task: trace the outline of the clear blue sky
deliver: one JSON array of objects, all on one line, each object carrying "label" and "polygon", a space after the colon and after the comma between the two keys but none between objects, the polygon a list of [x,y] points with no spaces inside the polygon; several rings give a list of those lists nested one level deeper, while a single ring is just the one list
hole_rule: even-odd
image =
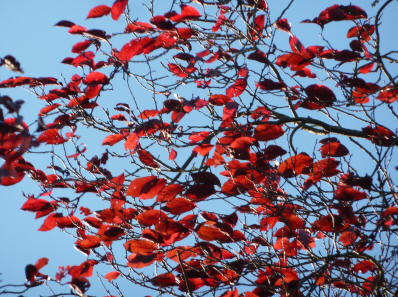
[{"label": "clear blue sky", "polygon": [[[85,20],[88,12],[92,7],[101,4],[111,5],[113,1],[107,0],[100,1],[96,0],[85,1],[77,0],[20,0],[16,1],[2,1],[0,12],[0,56],[11,54],[19,60],[26,76],[38,77],[43,76],[53,76],[61,79],[61,73],[67,77],[76,72],[71,67],[60,63],[66,56],[72,56],[71,49],[75,43],[83,39],[78,36],[67,35],[65,28],[59,28],[52,26],[57,22],[64,19],[92,28],[104,29],[110,32],[122,31],[124,27],[123,21],[116,23],[107,17],[96,20]],[[74,239],[56,230],[49,232],[36,232],[43,220],[34,220],[32,213],[22,212],[20,208],[24,201],[21,191],[30,194],[35,194],[39,191],[26,177],[23,182],[13,187],[0,187],[1,206],[0,211],[0,238],[2,243],[0,247],[0,285],[7,283],[22,283],[24,279],[24,268],[26,264],[33,263],[41,257],[49,257],[50,263],[42,272],[54,275],[58,265],[79,264],[85,260],[85,256],[73,249]],[[317,34],[320,30],[318,26],[310,24],[298,24],[301,20],[314,17],[323,9],[335,3],[331,1],[323,1],[298,0],[286,16],[292,24],[293,30],[305,45],[320,44]],[[42,102],[25,91],[0,89],[0,95],[9,95],[15,99],[22,99],[26,102],[23,108],[23,113],[27,122],[35,120],[39,109],[44,106]],[[398,40],[396,35],[398,6],[396,1],[385,14],[382,35],[388,42],[387,47],[398,49]],[[357,4],[368,10],[369,1],[335,1],[341,4]],[[3,67],[0,67],[0,81],[15,75]],[[88,293],[99,296],[108,295],[98,286]],[[31,292],[49,295],[52,294],[44,287]],[[341,39],[331,30],[325,34],[333,40]],[[289,1],[270,0],[271,12],[275,1],[278,6]],[[332,27],[347,26],[345,21]],[[341,48],[348,47],[347,39],[342,39],[345,43]],[[44,163],[49,160],[42,159],[39,161]],[[111,271],[108,267],[103,273]],[[96,282],[95,276],[92,283]]]}]

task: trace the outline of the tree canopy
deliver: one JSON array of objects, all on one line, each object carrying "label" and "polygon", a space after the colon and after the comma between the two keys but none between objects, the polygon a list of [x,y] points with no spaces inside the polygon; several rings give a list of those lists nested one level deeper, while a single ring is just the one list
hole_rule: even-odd
[{"label": "tree canopy", "polygon": [[[47,285],[51,296],[92,296],[90,285],[100,281],[103,296],[130,296],[135,288],[145,288],[153,296],[221,296],[225,297],[300,296],[396,296],[398,292],[398,243],[397,148],[398,96],[397,75],[398,49],[384,38],[384,13],[397,7],[396,0],[374,1],[363,5],[322,3],[320,10],[303,10],[291,20],[299,1],[244,0],[140,1],[118,0],[92,7],[87,13],[87,19],[77,23],[64,19],[57,22],[61,35],[68,33],[80,38],[61,62],[72,68],[72,75],[30,77],[13,53],[2,54],[0,64],[16,74],[0,81],[0,184],[17,188],[22,179],[29,178],[38,185],[37,193],[26,194],[21,210],[33,213],[41,223],[40,232],[63,232],[74,238],[74,247],[83,254],[81,263],[55,263],[44,255],[34,263],[26,263],[24,279],[17,286],[4,279],[0,285],[0,294],[30,294]],[[24,122],[30,104],[6,95],[9,88],[24,88],[42,104],[33,123]],[[94,19],[116,22],[120,30],[89,26]]]}]

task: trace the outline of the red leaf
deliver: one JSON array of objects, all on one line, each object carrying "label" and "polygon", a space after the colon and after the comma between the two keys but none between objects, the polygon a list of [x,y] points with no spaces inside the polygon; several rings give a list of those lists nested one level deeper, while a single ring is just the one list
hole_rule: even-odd
[{"label": "red leaf", "polygon": [[332,105],[335,100],[336,102],[336,98],[335,95],[331,89],[323,85],[317,84],[306,86],[305,91],[308,97],[307,100],[314,103],[319,104],[323,106],[328,106]]},{"label": "red leaf", "polygon": [[239,137],[235,139],[234,140],[230,145],[230,148],[240,150],[248,150],[251,145],[256,141],[256,139],[251,137],[243,136],[244,137]]},{"label": "red leaf", "polygon": [[256,16],[254,23],[255,22],[256,31],[258,32],[259,36],[262,36],[262,32],[264,28],[265,24],[265,15],[260,15]]},{"label": "red leaf", "polygon": [[293,76],[307,77],[311,78],[315,78],[316,76],[316,74],[312,73],[310,69],[306,68],[304,68],[298,71],[296,71],[296,72]]},{"label": "red leaf", "polygon": [[59,130],[57,129],[49,129],[45,131],[37,138],[37,140],[38,142],[50,144],[60,144],[64,143],[69,140],[63,138],[59,133]]},{"label": "red leaf", "polygon": [[155,286],[162,287],[167,287],[177,285],[177,282],[175,276],[171,273],[165,273],[158,275],[151,279],[151,283]]},{"label": "red leaf", "polygon": [[367,194],[364,192],[362,192],[351,187],[343,186],[339,186],[335,192],[334,191],[335,197],[336,199],[342,201],[355,201],[365,199],[367,198]]},{"label": "red leaf", "polygon": [[299,174],[305,173],[310,170],[309,169],[310,165],[311,166],[313,161],[312,158],[305,153],[301,153],[299,154],[294,156],[287,159],[279,165],[278,172],[283,176],[289,178]]},{"label": "red leaf", "polygon": [[351,231],[346,231],[342,233],[339,239],[339,241],[343,243],[343,246],[349,246],[353,244],[357,238],[357,234],[355,232]]},{"label": "red leaf", "polygon": [[169,219],[168,218],[167,214],[162,211],[156,209],[152,209],[143,212],[136,216],[136,220],[138,221],[140,225],[147,226],[155,225],[156,224],[167,219]]},{"label": "red leaf", "polygon": [[159,168],[159,164],[154,161],[153,157],[150,153],[145,150],[142,150],[138,151],[139,158],[141,162],[145,165],[155,168]]},{"label": "red leaf", "polygon": [[305,23],[313,23],[317,24],[323,28],[325,24],[333,21],[352,20],[363,18],[367,18],[367,15],[365,11],[359,7],[354,5],[350,5],[346,6],[336,4],[330,7],[329,7],[321,12],[318,17],[314,18],[312,21],[308,20],[302,21]]},{"label": "red leaf", "polygon": [[153,31],[154,29],[154,28],[151,24],[143,22],[134,22],[129,24],[128,24],[125,30],[126,33],[129,32],[143,33]]},{"label": "red leaf", "polygon": [[137,178],[130,183],[128,190],[126,194],[133,197],[139,197],[142,199],[149,199],[155,197],[163,188],[166,182],[164,179],[159,179],[153,176],[149,176],[147,177]]},{"label": "red leaf", "polygon": [[248,59],[257,61],[261,63],[267,64],[269,62],[267,58],[267,55],[263,52],[259,50],[255,51],[257,52],[253,52],[248,55]]},{"label": "red leaf", "polygon": [[159,193],[156,200],[158,202],[167,202],[172,200],[180,193],[184,190],[184,187],[182,185],[176,184],[172,184],[163,188]]},{"label": "red leaf", "polygon": [[110,272],[105,275],[105,279],[109,280],[107,281],[110,282],[115,279],[120,275],[120,272],[116,271],[112,271],[114,272]]},{"label": "red leaf", "polygon": [[194,203],[189,200],[185,198],[175,198],[166,204],[166,205],[163,209],[166,211],[170,212],[171,214],[178,215],[191,210],[195,208],[196,207],[195,203]]},{"label": "red leaf", "polygon": [[254,134],[254,138],[261,141],[266,141],[273,140],[278,138],[284,134],[284,131],[281,126],[277,125],[263,124],[261,124],[256,127]]},{"label": "red leaf", "polygon": [[176,14],[170,17],[169,19],[174,22],[180,22],[186,20],[196,19],[200,17],[201,15],[197,9],[191,6],[187,5],[181,5],[181,14]]},{"label": "red leaf", "polygon": [[81,222],[79,218],[78,218],[72,214],[67,216],[62,216],[62,215],[57,218],[57,226],[62,229],[67,228],[79,228],[77,227],[81,226]]},{"label": "red leaf", "polygon": [[159,111],[157,110],[144,110],[144,111],[140,113],[138,117],[145,120],[145,119],[149,119],[148,118],[157,116],[159,113]]},{"label": "red leaf", "polygon": [[148,266],[152,264],[156,259],[156,254],[150,255],[144,256],[146,255],[132,254],[128,256],[128,261],[127,265],[132,268],[143,268]]},{"label": "red leaf", "polygon": [[369,271],[373,272],[377,270],[378,268],[376,264],[369,260],[363,260],[355,265],[353,269],[356,272],[361,271],[362,273],[366,273]]},{"label": "red leaf", "polygon": [[102,145],[107,145],[112,146],[120,141],[124,138],[124,135],[120,134],[116,134],[112,135],[109,135],[103,140]]},{"label": "red leaf", "polygon": [[[99,237],[92,235],[86,235],[84,238],[84,239],[76,241],[77,248],[78,247],[82,249],[90,249],[95,248],[100,246],[101,240]],[[100,227],[99,225],[98,227]]]},{"label": "red leaf", "polygon": [[362,41],[368,42],[370,39],[372,34],[374,33],[375,27],[374,25],[366,24],[363,26],[358,25],[351,28],[349,30],[347,33],[347,38],[359,37]]},{"label": "red leaf", "polygon": [[73,24],[75,25],[71,26],[69,30],[68,29],[68,33],[73,34],[82,34],[88,30],[85,27]]},{"label": "red leaf", "polygon": [[110,226],[102,225],[98,232],[98,235],[101,240],[106,241],[114,241],[118,239],[125,234],[124,230],[121,228],[113,226]]},{"label": "red leaf", "polygon": [[203,131],[199,132],[192,132],[190,136],[188,138],[190,141],[190,143],[196,143],[201,141],[207,138],[210,134],[210,132],[208,131]]},{"label": "red leaf", "polygon": [[321,154],[323,158],[328,156],[335,157],[341,157],[347,155],[349,152],[347,148],[339,142],[337,141],[333,141],[335,142],[329,142],[325,144],[320,148]]},{"label": "red leaf", "polygon": [[192,65],[185,68],[180,65],[170,63],[168,64],[169,70],[170,72],[179,77],[180,77],[184,78],[190,76],[188,75],[196,71],[196,68],[193,66]]},{"label": "red leaf", "polygon": [[224,122],[221,127],[228,126],[233,119],[234,117],[235,119],[237,108],[238,110],[239,105],[237,102],[233,101],[226,103],[223,109],[223,122]]},{"label": "red leaf", "polygon": [[58,22],[53,26],[61,27],[65,27],[69,28],[73,26],[74,25],[75,25],[74,23],[66,20],[63,20]]},{"label": "red leaf", "polygon": [[57,220],[59,216],[58,214],[53,213],[48,216],[47,217],[44,221],[42,225],[38,230],[41,231],[49,231],[53,229],[57,226]]},{"label": "red leaf", "polygon": [[184,16],[185,19],[190,18],[188,19],[199,18],[201,15],[197,9],[191,6],[187,5],[181,5],[181,15]]},{"label": "red leaf", "polygon": [[200,145],[195,147],[193,150],[194,152],[198,153],[203,156],[205,156],[212,150],[213,146],[214,145],[208,144],[200,144]]},{"label": "red leaf", "polygon": [[113,115],[111,118],[112,120],[119,121],[125,121],[127,120],[125,116],[122,114],[115,114],[117,115]]},{"label": "red leaf", "polygon": [[318,220],[313,223],[313,226],[318,230],[325,232],[333,232],[340,231],[342,227],[342,221],[340,217],[335,215],[325,215],[327,216],[323,216]]},{"label": "red leaf", "polygon": [[150,184],[155,181],[156,183],[157,179],[155,176],[149,176],[147,177],[137,178],[130,183],[128,190],[126,194],[131,196],[134,197],[138,197],[140,196],[142,191],[145,186],[145,185]]},{"label": "red leaf", "polygon": [[194,36],[196,32],[190,28],[177,28],[177,33],[179,37],[181,40],[185,40],[189,39],[193,34]]},{"label": "red leaf", "polygon": [[263,151],[264,155],[263,155],[266,160],[272,160],[276,158],[285,154],[286,154],[286,151],[282,148],[280,146],[274,145],[270,145]]},{"label": "red leaf", "polygon": [[219,94],[214,94],[209,97],[209,102],[213,104],[214,105],[220,106],[224,105],[228,102],[232,101],[233,100],[229,97],[225,95]]},{"label": "red leaf", "polygon": [[38,272],[35,266],[31,264],[29,264],[25,266],[25,272],[26,280],[32,282],[30,283],[35,283],[35,279]]},{"label": "red leaf", "polygon": [[287,67],[294,71],[299,71],[301,70],[311,63],[311,59],[306,58],[301,55],[293,53],[291,54],[285,54],[278,57],[276,61],[276,65],[277,65],[284,68]]},{"label": "red leaf", "polygon": [[75,44],[72,48],[72,53],[80,53],[86,50],[92,43],[92,41],[90,40],[84,40],[86,41],[79,42]]},{"label": "red leaf", "polygon": [[98,72],[90,72],[86,77],[83,82],[88,85],[101,84],[107,84],[109,83],[109,79],[105,74]]},{"label": "red leaf", "polygon": [[360,177],[355,175],[351,173],[347,174],[345,174],[340,177],[340,183],[345,184],[351,186],[358,186],[364,189],[370,190],[372,186],[372,179],[371,177],[367,175],[363,177]]},{"label": "red leaf", "polygon": [[96,18],[101,17],[105,15],[108,15],[111,11],[111,7],[110,7],[106,5],[98,5],[91,9],[88,14],[87,19],[90,18]]},{"label": "red leaf", "polygon": [[291,27],[287,19],[283,18],[285,19],[278,19],[276,23],[275,22],[275,27],[283,31],[290,32]]},{"label": "red leaf", "polygon": [[125,243],[124,246],[126,250],[132,252],[136,254],[145,255],[151,255],[158,249],[158,245],[154,242],[152,240],[146,239],[134,239]]},{"label": "red leaf", "polygon": [[398,87],[395,87],[390,85],[382,89],[376,98],[377,99],[383,102],[390,103],[392,103],[398,99]]},{"label": "red leaf", "polygon": [[52,204],[49,202],[45,200],[41,199],[36,199],[31,197],[22,205],[21,209],[25,211],[29,211],[36,212],[45,210],[49,208],[52,208]]},{"label": "red leaf", "polygon": [[226,232],[217,227],[214,223],[215,222],[208,221],[208,222],[200,224],[196,229],[195,231],[199,238],[205,241],[209,241],[218,240],[224,242],[230,241],[230,235]]},{"label": "red leaf", "polygon": [[49,259],[44,257],[36,261],[35,266],[38,272],[42,267],[43,267],[47,265],[49,261]]},{"label": "red leaf", "polygon": [[93,273],[93,267],[98,264],[98,261],[94,260],[87,260],[79,265],[79,266],[71,266],[68,272],[72,277],[73,278],[77,279],[81,277],[91,277]]},{"label": "red leaf", "polygon": [[116,0],[113,4],[111,9],[112,17],[113,20],[118,20],[120,16],[124,11],[128,3],[128,0]]},{"label": "red leaf", "polygon": [[333,158],[328,158],[321,160],[313,164],[313,168],[311,176],[315,182],[319,181],[320,178],[325,177],[330,177],[336,175],[341,172],[337,169],[338,164],[339,166],[339,161],[337,161]]},{"label": "red leaf", "polygon": [[91,99],[97,97],[99,94],[102,88],[103,87],[99,84],[94,84],[96,85],[91,85],[87,86],[86,90],[85,91],[85,96],[87,99]]},{"label": "red leaf", "polygon": [[256,86],[263,90],[267,90],[269,91],[282,89],[283,88],[287,86],[283,83],[273,81],[269,79],[264,79],[256,84]]},{"label": "red leaf", "polygon": [[134,150],[137,146],[139,141],[139,137],[137,133],[133,132],[128,136],[128,137],[125,143],[125,149],[128,150]]},{"label": "red leaf", "polygon": [[277,217],[266,217],[261,220],[260,225],[261,226],[260,230],[264,231],[271,230],[276,224],[279,220],[279,218]]},{"label": "red leaf", "polygon": [[247,77],[249,73],[249,69],[246,68],[248,67],[241,67],[243,68],[239,68],[238,75],[245,78],[246,77]]},{"label": "red leaf", "polygon": [[200,183],[202,184],[197,184],[192,186],[186,191],[185,196],[191,200],[196,202],[201,201],[205,199],[215,193],[214,185],[210,183]]},{"label": "red leaf", "polygon": [[152,17],[150,20],[150,22],[160,29],[163,30],[171,30],[175,28],[173,24],[169,21],[167,20],[165,16],[161,15],[159,15]]},{"label": "red leaf", "polygon": [[372,126],[368,126],[362,129],[362,130],[367,136],[369,140],[373,143],[377,145],[384,146],[391,146],[397,143],[397,139],[394,133],[390,130],[386,128],[381,126],[371,127]]},{"label": "red leaf", "polygon": [[381,216],[384,217],[391,215],[395,215],[398,214],[398,207],[390,206],[392,207],[388,207],[385,211],[384,210]]},{"label": "red leaf", "polygon": [[291,47],[293,53],[295,53],[307,58],[312,58],[311,54],[307,53],[306,49],[298,39],[296,36],[293,35],[289,37],[289,43]]},{"label": "red leaf", "polygon": [[373,68],[374,64],[374,62],[369,62],[371,63],[368,63],[360,67],[358,70],[360,73],[365,74],[369,73]]},{"label": "red leaf", "polygon": [[247,84],[247,83],[246,79],[237,79],[234,84],[229,87],[226,91],[226,95],[231,98],[239,96],[243,93],[246,88]]},{"label": "red leaf", "polygon": [[169,155],[169,160],[174,161],[177,155],[177,152],[173,149],[171,149]]}]

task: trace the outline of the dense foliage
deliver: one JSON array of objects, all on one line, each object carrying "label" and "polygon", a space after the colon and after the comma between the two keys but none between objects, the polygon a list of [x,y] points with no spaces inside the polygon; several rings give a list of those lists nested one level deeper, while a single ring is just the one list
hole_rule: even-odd
[{"label": "dense foliage", "polygon": [[[61,290],[59,295],[90,296],[91,277],[96,269],[105,270],[103,295],[131,296],[133,286],[151,289],[153,295],[182,296],[396,296],[398,292],[398,257],[397,134],[397,49],[388,49],[383,38],[383,12],[397,5],[391,0],[374,2],[366,9],[353,4],[325,6],[321,11],[307,11],[300,24],[290,23],[285,17],[296,3],[292,0],[283,6],[279,1],[252,0],[133,1],[117,0],[112,4],[93,7],[86,18],[111,18],[124,28],[119,32],[90,29],[64,19],[55,25],[82,39],[71,48],[73,55],[61,61],[75,70],[75,75],[66,78],[14,76],[0,82],[0,89],[25,87],[44,103],[32,128],[23,122],[23,114],[29,106],[6,95],[1,96],[0,133],[1,185],[16,187],[25,176],[37,182],[41,191],[26,198],[21,210],[33,212],[42,223],[39,231],[62,230],[75,238],[74,246],[86,256],[81,263],[56,263],[60,270],[54,275],[46,275],[47,257],[26,266],[26,281],[21,289],[3,283],[0,292],[22,294],[44,284]],[[16,57],[9,55],[1,59],[0,64],[15,72],[24,73]],[[314,44],[304,44],[294,26],[309,26]],[[30,151],[42,156],[47,164],[28,159]]]}]

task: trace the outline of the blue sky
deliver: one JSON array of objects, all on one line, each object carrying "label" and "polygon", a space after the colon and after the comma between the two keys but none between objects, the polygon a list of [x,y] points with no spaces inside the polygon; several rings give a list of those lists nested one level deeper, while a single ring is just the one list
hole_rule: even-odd
[{"label": "blue sky", "polygon": [[[72,56],[71,49],[75,43],[83,39],[78,36],[67,35],[65,28],[59,28],[52,26],[57,22],[64,19],[92,28],[104,29],[110,32],[123,31],[124,23],[111,21],[109,17],[96,20],[85,20],[88,12],[92,7],[101,4],[111,5],[112,1],[50,0],[20,0],[18,1],[2,1],[0,13],[0,56],[13,55],[21,64],[26,76],[38,77],[43,76],[53,76],[61,79],[61,74],[68,78],[75,73],[75,69],[60,63],[66,56]],[[50,263],[42,272],[53,275],[58,265],[79,264],[85,260],[85,256],[73,249],[74,239],[67,235],[57,231],[47,232],[36,232],[43,220],[34,221],[33,214],[19,210],[24,200],[21,191],[27,194],[35,194],[39,190],[26,177],[23,182],[13,187],[0,187],[2,203],[0,210],[0,237],[2,241],[0,248],[0,281],[0,285],[7,283],[22,283],[24,279],[24,268],[26,264],[31,263],[44,256],[50,258]],[[319,1],[299,0],[288,12],[286,16],[292,24],[292,30],[306,46],[319,43],[320,28],[315,25],[298,23],[303,19],[315,17],[323,9],[335,3],[328,1]],[[1,89],[0,94],[9,95],[14,99],[22,99],[26,102],[23,108],[23,113],[26,121],[30,123],[35,120],[39,109],[44,106],[39,100],[24,90],[7,90]],[[395,14],[398,10],[398,5],[396,1],[385,14],[382,29],[382,37],[386,42],[386,47],[397,49],[398,41],[396,36],[397,20]],[[336,30],[347,27],[347,21],[329,26],[334,30],[325,30],[325,36],[339,44],[341,49],[348,47],[348,40],[335,35]],[[0,81],[15,75],[1,66],[0,71]],[[106,295],[98,285],[91,293],[95,295]],[[50,295],[49,291],[45,288],[40,288],[41,293]],[[337,1],[342,4],[347,4],[351,1]],[[102,273],[112,271],[107,267]],[[363,5],[362,1],[357,1],[359,6]],[[44,164],[49,160],[40,159]],[[274,1],[269,1],[271,9]],[[279,1],[279,5],[289,1]],[[128,96],[126,93],[119,96]],[[275,12],[274,17],[279,14]]]}]

